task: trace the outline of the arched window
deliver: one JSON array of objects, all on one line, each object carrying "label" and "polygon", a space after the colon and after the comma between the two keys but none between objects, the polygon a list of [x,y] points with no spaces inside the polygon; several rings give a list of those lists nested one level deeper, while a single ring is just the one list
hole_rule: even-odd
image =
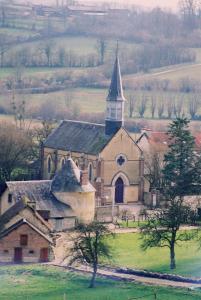
[{"label": "arched window", "polygon": [[88,168],[89,176],[89,181],[92,181],[93,177],[93,173],[92,164],[89,164],[89,170]]},{"label": "arched window", "polygon": [[48,168],[48,173],[50,174],[51,173],[51,169],[52,165],[51,157],[48,157],[48,164],[47,162]]},{"label": "arched window", "polygon": [[115,203],[123,203],[124,201],[124,183],[121,177],[120,177],[116,180],[115,185]]},{"label": "arched window", "polygon": [[75,163],[77,167],[79,167],[79,163],[78,160],[75,160]]}]

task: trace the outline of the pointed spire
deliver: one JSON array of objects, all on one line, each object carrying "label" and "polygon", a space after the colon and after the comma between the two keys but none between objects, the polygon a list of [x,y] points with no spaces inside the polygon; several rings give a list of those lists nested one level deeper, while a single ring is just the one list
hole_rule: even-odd
[{"label": "pointed spire", "polygon": [[125,101],[125,99],[123,93],[122,81],[121,74],[119,59],[119,45],[117,40],[116,57],[113,72],[111,82],[107,99],[107,101]]}]

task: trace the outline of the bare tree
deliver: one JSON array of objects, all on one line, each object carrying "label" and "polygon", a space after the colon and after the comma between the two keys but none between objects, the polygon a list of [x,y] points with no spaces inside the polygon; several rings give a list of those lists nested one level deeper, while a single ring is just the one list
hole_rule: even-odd
[{"label": "bare tree", "polygon": [[96,44],[96,48],[98,55],[99,59],[99,63],[102,65],[104,64],[106,51],[107,47],[107,43],[105,39],[103,38],[99,38],[101,39],[98,39]]},{"label": "bare tree", "polygon": [[162,172],[163,166],[164,152],[159,149],[152,149],[152,150],[147,153],[147,152],[144,153],[145,157],[145,171],[146,177],[150,184],[150,190],[155,189],[160,190],[160,189],[162,185]]},{"label": "bare tree", "polygon": [[194,94],[193,96],[189,98],[189,113],[191,117],[191,119],[195,119],[196,114],[198,110],[199,106],[200,102],[199,104],[199,99],[198,95]]},{"label": "bare tree", "polygon": [[155,114],[156,106],[157,102],[156,101],[156,97],[155,96],[151,96],[151,110],[152,120],[154,118]]},{"label": "bare tree", "polygon": [[45,55],[47,62],[48,67],[52,66],[51,65],[52,56],[53,52],[53,45],[52,41],[48,39],[41,47],[40,49]]},{"label": "bare tree", "polygon": [[1,26],[4,27],[6,26],[6,8],[4,4],[1,4],[1,6],[0,10],[1,10],[0,14],[1,22]]},{"label": "bare tree", "polygon": [[182,96],[178,98],[174,103],[174,113],[177,118],[180,118],[182,113],[183,113],[183,104],[184,100]]},{"label": "bare tree", "polygon": [[74,96],[71,90],[67,89],[69,90],[65,90],[64,100],[65,102],[66,107],[70,110],[72,106],[72,103]]},{"label": "bare tree", "polygon": [[142,95],[142,96],[139,103],[138,104],[138,112],[140,116],[140,118],[143,118],[146,110],[147,108],[147,97],[144,95]]},{"label": "bare tree", "polygon": [[157,104],[158,112],[158,117],[161,119],[163,117],[164,109],[164,103],[163,98],[159,97],[161,98],[159,99]]},{"label": "bare tree", "polygon": [[174,111],[174,103],[173,98],[172,100],[171,98],[167,100],[167,114],[169,119],[171,119]]},{"label": "bare tree", "polygon": [[134,113],[136,103],[136,99],[134,95],[130,94],[129,97],[129,107],[128,105],[129,111],[129,117],[132,118]]},{"label": "bare tree", "polygon": [[32,139],[26,130],[20,129],[13,125],[5,123],[0,123],[0,140],[1,144],[0,153],[0,181],[4,180],[8,180],[12,179],[14,175],[13,172],[18,167],[18,173],[20,168],[24,168],[28,162],[31,158],[32,150]]},{"label": "bare tree", "polygon": [[7,35],[6,35],[2,33],[1,35],[0,33],[0,63],[2,68],[4,65],[4,58],[6,51],[7,53],[10,48],[9,41]]},{"label": "bare tree", "polygon": [[184,23],[189,30],[194,29],[196,26],[196,18],[198,13],[200,9],[200,0],[180,0],[179,4],[181,15],[182,13]]}]

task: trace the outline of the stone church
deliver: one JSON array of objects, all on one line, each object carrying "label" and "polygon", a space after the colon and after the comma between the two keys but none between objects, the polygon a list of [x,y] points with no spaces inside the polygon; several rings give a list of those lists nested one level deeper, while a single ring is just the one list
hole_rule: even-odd
[{"label": "stone church", "polygon": [[144,177],[144,161],[143,152],[132,138],[128,131],[124,127],[124,113],[125,99],[123,91],[119,59],[117,54],[116,58],[107,100],[106,116],[104,125],[68,120],[63,121],[50,135],[44,143],[42,150],[42,175],[43,179],[51,179],[58,170],[61,169],[68,157],[71,157],[78,166],[83,170],[88,169],[89,179],[96,190],[96,205],[101,206],[114,205],[118,206],[123,205],[130,205],[143,202],[144,192],[148,191],[148,187]]}]

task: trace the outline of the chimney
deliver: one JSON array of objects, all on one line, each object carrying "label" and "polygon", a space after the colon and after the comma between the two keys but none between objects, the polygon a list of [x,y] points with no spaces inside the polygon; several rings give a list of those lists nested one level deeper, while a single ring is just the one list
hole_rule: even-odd
[{"label": "chimney", "polygon": [[88,169],[83,169],[85,170],[81,170],[80,177],[80,182],[81,186],[88,185],[89,181]]}]

